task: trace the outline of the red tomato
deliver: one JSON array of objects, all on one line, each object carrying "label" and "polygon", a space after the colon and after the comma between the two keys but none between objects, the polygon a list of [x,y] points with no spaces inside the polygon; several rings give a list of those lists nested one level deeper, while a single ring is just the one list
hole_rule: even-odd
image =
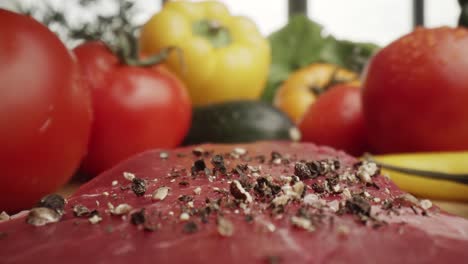
[{"label": "red tomato", "polygon": [[420,28],[390,44],[375,55],[368,68],[363,87],[363,106],[366,122],[368,126],[370,142],[377,152],[385,153],[392,152],[412,152],[421,151],[468,150],[468,30],[460,28],[445,28],[427,29]]},{"label": "red tomato", "polygon": [[366,136],[364,120],[361,104],[361,97],[359,87],[343,84],[333,86],[319,97],[315,103],[310,106],[303,118],[299,124],[302,136],[302,140],[308,142],[313,142],[320,145],[327,145],[347,152],[354,155],[360,155],[366,150]]},{"label": "red tomato", "polygon": [[94,120],[88,154],[83,163],[83,171],[91,175],[95,175],[113,166],[132,155],[153,148],[173,148],[180,144],[188,131],[191,120],[191,105],[187,90],[181,81],[171,73],[161,66],[149,68],[133,67],[120,64],[118,60],[101,42],[89,42],[77,47],[74,51],[78,59],[83,73],[88,84],[92,88],[94,115]]},{"label": "red tomato", "polygon": [[58,38],[44,26],[31,18],[0,9],[0,33],[0,178],[0,209],[12,212],[30,207],[47,193],[53,192],[67,181],[73,174],[85,153],[89,136],[92,115],[89,91],[81,85],[79,72],[74,59]]}]

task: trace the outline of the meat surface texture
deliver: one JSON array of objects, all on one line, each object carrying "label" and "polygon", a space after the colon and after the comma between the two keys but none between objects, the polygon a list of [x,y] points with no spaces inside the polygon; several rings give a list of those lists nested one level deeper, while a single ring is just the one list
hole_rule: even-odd
[{"label": "meat surface texture", "polygon": [[371,163],[362,162],[342,152],[312,144],[277,142],[260,142],[254,144],[194,146],[172,150],[152,150],[133,157],[85,184],[66,201],[63,215],[59,221],[40,226],[31,225],[34,215],[26,211],[0,223],[0,263],[248,263],[460,263],[468,259],[468,220],[445,213],[426,200],[418,200],[400,190]]}]

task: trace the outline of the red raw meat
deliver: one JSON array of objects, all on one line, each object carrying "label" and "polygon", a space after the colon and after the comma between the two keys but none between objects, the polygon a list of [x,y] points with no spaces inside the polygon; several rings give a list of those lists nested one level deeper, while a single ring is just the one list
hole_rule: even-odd
[{"label": "red raw meat", "polygon": [[[231,145],[201,145],[199,151],[193,147],[167,151],[154,150],[135,156],[87,183],[68,199],[63,218],[58,222],[40,226],[26,224],[27,211],[0,224],[0,263],[250,263],[460,263],[468,259],[468,220],[441,212],[427,201],[420,203],[397,188],[390,180],[380,175],[361,175],[367,171],[355,158],[329,148],[306,144],[278,142],[262,142],[253,144]],[[97,209],[102,217],[101,222],[92,225],[86,216],[74,216],[73,207],[80,204],[91,210]],[[124,172],[132,173],[139,179],[145,180],[147,189],[145,195],[137,196],[130,186],[132,182],[123,177]],[[115,207],[125,203],[134,208],[120,215],[112,215],[109,211],[108,202]],[[164,200],[153,199],[152,194],[163,185],[170,188],[167,197],[161,192],[158,196]],[[206,175],[201,161],[197,163],[192,174],[192,167],[197,159],[203,159],[210,172],[215,168],[215,176]],[[144,208],[145,221],[137,214]],[[305,163],[318,160],[328,160],[321,163]],[[318,169],[322,175],[314,178]],[[300,190],[305,183],[305,193]]]}]

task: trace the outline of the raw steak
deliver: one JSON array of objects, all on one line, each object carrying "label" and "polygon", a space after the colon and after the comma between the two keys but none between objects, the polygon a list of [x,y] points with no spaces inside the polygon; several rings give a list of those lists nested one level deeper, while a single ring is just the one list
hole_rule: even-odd
[{"label": "raw steak", "polygon": [[[65,204],[63,218],[59,202],[54,200],[43,202],[41,207],[15,216],[0,224],[0,263],[256,263],[460,263],[468,259],[468,220],[442,212],[428,200],[418,200],[400,190],[388,179],[380,174],[375,164],[359,161],[352,157],[329,148],[306,144],[278,142],[262,142],[253,144],[233,145],[204,145],[167,151],[155,150],[140,154],[120,164],[81,187]],[[49,224],[40,226],[40,215],[48,217]]]}]

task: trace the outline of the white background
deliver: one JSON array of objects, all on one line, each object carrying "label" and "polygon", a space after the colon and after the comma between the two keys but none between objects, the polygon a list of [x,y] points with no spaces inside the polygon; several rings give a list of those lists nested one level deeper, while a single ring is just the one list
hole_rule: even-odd
[{"label": "white background", "polygon": [[[373,42],[381,45],[385,45],[412,30],[412,0],[309,0],[308,16],[325,27],[326,32],[330,33],[339,38],[348,40]],[[225,3],[233,14],[248,16],[256,22],[261,32],[266,35],[278,29],[287,22],[287,0],[219,0]],[[455,27],[459,13],[459,8],[456,0],[425,0],[425,12],[426,26],[431,27],[446,25]],[[140,23],[144,23],[150,16],[161,8],[161,0],[135,0],[141,11],[135,19]],[[59,5],[65,5],[70,12],[77,19],[87,16],[83,12],[77,11],[76,7],[71,6],[67,0],[48,0]],[[108,5],[104,4],[99,12],[104,12],[112,7],[113,0],[108,0]],[[0,0],[0,7],[11,6],[12,0]],[[47,0],[19,0],[25,3],[32,2],[47,1]]]}]

